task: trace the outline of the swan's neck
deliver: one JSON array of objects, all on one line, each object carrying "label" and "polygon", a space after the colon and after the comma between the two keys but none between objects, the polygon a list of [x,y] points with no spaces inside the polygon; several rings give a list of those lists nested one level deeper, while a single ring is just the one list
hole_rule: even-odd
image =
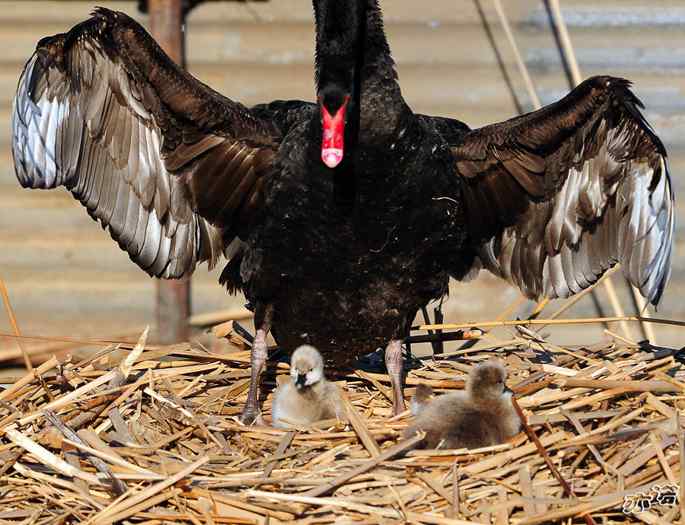
[{"label": "swan's neck", "polygon": [[368,0],[363,58],[360,69],[360,141],[374,141],[387,137],[392,137],[397,130],[401,118],[406,108],[397,79],[397,75],[384,30],[382,16],[376,0]]}]

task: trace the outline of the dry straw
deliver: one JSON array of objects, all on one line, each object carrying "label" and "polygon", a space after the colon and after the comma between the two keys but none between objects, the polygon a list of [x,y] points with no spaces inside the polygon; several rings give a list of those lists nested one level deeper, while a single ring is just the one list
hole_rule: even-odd
[{"label": "dry straw", "polygon": [[[678,418],[685,398],[685,373],[673,352],[643,348],[617,337],[587,348],[553,345],[533,331],[516,332],[503,344],[485,329],[503,323],[482,323],[483,339],[470,349],[429,359],[408,374],[405,392],[410,398],[417,383],[431,384],[439,393],[459,389],[472,366],[495,355],[504,362],[536,445],[523,431],[509,443],[477,450],[411,450],[420,437],[409,442],[399,439],[411,416],[392,417],[388,375],[356,370],[335,378],[345,390],[348,422],[331,421],[287,431],[266,427],[245,427],[237,420],[247,392],[249,351],[237,345],[221,355],[189,344],[161,347],[146,345],[144,336],[137,345],[116,345],[81,363],[52,358],[0,394],[0,523],[278,523],[295,521],[331,523],[345,519],[363,523],[397,521],[444,524],[499,523],[675,523],[681,506],[655,505],[644,513],[626,516],[621,509],[637,493],[652,494],[655,486],[682,479],[682,421]],[[287,364],[272,365],[265,382],[270,393],[275,374],[287,374]],[[270,421],[271,393],[263,403],[265,421]],[[543,319],[533,324],[555,324]]]}]

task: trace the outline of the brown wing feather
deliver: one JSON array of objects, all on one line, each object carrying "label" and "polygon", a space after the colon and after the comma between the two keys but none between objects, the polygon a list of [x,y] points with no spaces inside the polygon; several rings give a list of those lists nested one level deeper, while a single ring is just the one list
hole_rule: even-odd
[{"label": "brown wing feather", "polygon": [[674,221],[673,196],[664,147],[640,112],[642,105],[631,91],[627,81],[610,77],[594,77],[584,82],[563,99],[536,112],[466,133],[452,148],[458,173],[463,179],[463,192],[469,230],[479,255],[476,262],[516,285],[529,296],[565,297],[590,286],[610,267],[620,262],[627,277],[655,305],[659,300],[669,276]]},{"label": "brown wing feather", "polygon": [[92,17],[67,33],[43,39],[25,67],[19,82],[12,118],[14,162],[17,176],[22,186],[34,188],[65,186],[110,233],[132,260],[151,275],[173,278],[192,272],[197,262],[206,261],[213,266],[223,250],[225,243],[247,226],[258,199],[256,181],[269,174],[279,138],[273,125],[252,115],[246,108],[218,94],[175,65],[140,25],[124,14],[98,8]]}]

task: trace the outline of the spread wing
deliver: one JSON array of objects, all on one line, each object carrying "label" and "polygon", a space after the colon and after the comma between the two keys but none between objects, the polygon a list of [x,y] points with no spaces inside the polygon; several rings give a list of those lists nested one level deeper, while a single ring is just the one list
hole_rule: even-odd
[{"label": "spread wing", "polygon": [[611,266],[620,262],[627,279],[654,305],[658,303],[669,277],[674,226],[674,199],[663,145],[641,113],[642,104],[630,90],[628,81],[610,77],[594,77],[581,84],[563,99],[536,112],[466,133],[451,147],[457,171],[461,177],[469,232],[477,253],[476,263],[516,285],[530,297],[566,297],[591,285]]},{"label": "spread wing", "polygon": [[231,240],[247,228],[260,204],[260,188],[271,169],[280,134],[270,122],[262,120],[241,105],[219,95],[173,63],[139,24],[124,14],[100,8],[92,17],[66,33],[41,40],[21,75],[12,113],[13,153],[16,174],[23,187],[47,189],[65,185],[141,268],[151,275],[174,279],[192,271],[197,262],[208,261],[211,267]]}]

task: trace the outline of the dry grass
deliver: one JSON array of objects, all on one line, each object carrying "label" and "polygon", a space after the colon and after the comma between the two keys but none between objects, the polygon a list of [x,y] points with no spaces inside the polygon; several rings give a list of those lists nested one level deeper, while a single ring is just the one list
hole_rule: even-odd
[{"label": "dry grass", "polygon": [[[496,355],[508,366],[509,378],[530,426],[548,455],[547,463],[524,432],[505,445],[479,450],[408,451],[412,444],[398,438],[410,419],[408,413],[392,419],[388,376],[361,370],[335,378],[346,390],[351,423],[327,421],[310,428],[287,431],[266,427],[244,427],[237,419],[247,392],[249,353],[237,338],[229,353],[217,354],[187,344],[164,347],[118,344],[81,363],[52,358],[0,393],[0,523],[276,523],[297,520],[306,523],[352,522],[477,523],[675,523],[681,508],[657,503],[644,512],[626,516],[621,510],[627,497],[682,478],[679,412],[684,406],[685,372],[671,351],[642,348],[620,337],[586,348],[561,347],[547,342],[526,328],[515,328],[512,337],[504,342],[485,332],[475,347],[425,361],[408,375],[406,393],[410,398],[417,383],[426,382],[441,392],[461,387],[471,366]],[[551,464],[571,489],[566,492],[547,464]],[[269,422],[271,393],[264,402],[264,417]],[[278,364],[271,372],[287,373],[287,364]],[[272,374],[265,382],[269,391],[274,383]]]}]

